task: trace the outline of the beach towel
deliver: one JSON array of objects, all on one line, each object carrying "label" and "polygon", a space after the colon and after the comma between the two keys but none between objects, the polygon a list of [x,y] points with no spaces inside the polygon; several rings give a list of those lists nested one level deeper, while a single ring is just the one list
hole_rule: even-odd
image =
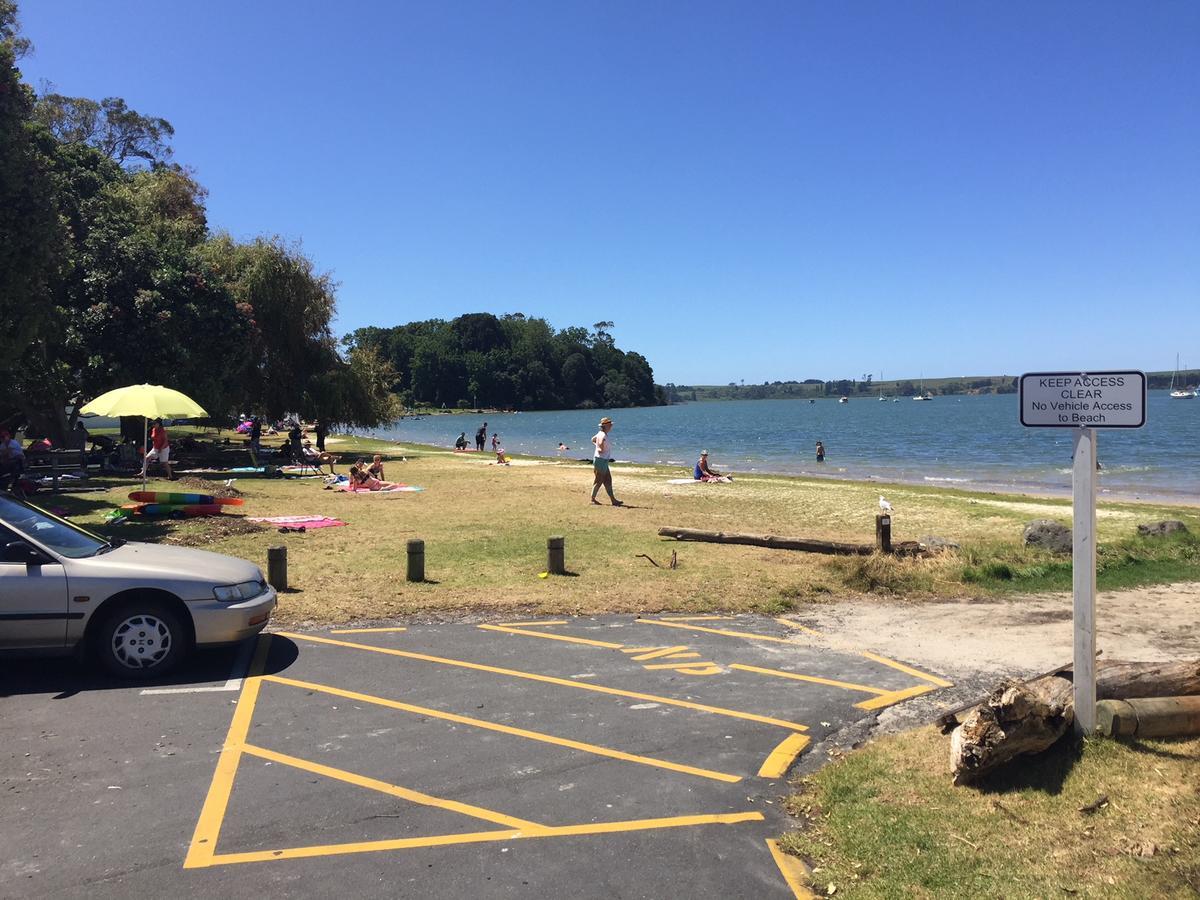
[{"label": "beach towel", "polygon": [[672,479],[669,479],[667,483],[675,485],[696,484],[700,484],[701,482],[692,478],[676,478]]},{"label": "beach towel", "polygon": [[420,492],[424,490],[421,486],[399,485],[391,488],[375,491],[364,488],[356,488],[349,486],[342,486],[338,485],[333,489],[357,495],[394,495],[406,492]]},{"label": "beach towel", "polygon": [[307,515],[309,516],[284,516],[262,517],[248,517],[247,521],[290,526],[304,526],[308,529],[343,526],[348,523],[337,519],[325,516]]}]

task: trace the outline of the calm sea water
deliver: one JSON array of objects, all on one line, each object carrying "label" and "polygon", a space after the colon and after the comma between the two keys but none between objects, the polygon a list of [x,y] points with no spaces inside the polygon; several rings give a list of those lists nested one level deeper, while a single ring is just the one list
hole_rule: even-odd
[{"label": "calm sea water", "polygon": [[[740,472],[799,474],[1023,491],[1070,492],[1071,430],[1031,429],[1020,426],[1017,394],[935,398],[929,402],[881,402],[865,396],[840,405],[835,399],[707,402],[655,408],[443,416],[406,419],[378,436],[450,447],[463,429],[470,440],[485,418],[509,452],[555,457],[559,440],[573,449],[563,457],[590,457],[590,439],[602,414],[615,419],[612,435],[618,460],[678,465],[688,470],[705,447],[715,468]],[[1164,391],[1152,391],[1148,397],[1147,424],[1142,429],[1099,432],[1100,490],[1115,495],[1200,500],[1200,400],[1171,400]],[[823,465],[815,462],[814,444],[823,441],[827,455]]]}]

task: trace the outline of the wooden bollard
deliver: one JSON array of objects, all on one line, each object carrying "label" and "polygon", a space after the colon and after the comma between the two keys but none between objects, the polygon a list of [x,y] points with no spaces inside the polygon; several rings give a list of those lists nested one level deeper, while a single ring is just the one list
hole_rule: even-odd
[{"label": "wooden bollard", "polygon": [[1188,736],[1200,734],[1200,696],[1180,696],[1178,697],[1140,698],[1124,700],[1102,700],[1097,703],[1097,731],[1106,736],[1143,738]]},{"label": "wooden bollard", "polygon": [[566,574],[565,561],[565,538],[561,536],[550,536],[547,541],[547,570],[549,574],[562,575]]},{"label": "wooden bollard", "polygon": [[892,550],[891,529],[891,519],[889,515],[885,514],[878,514],[876,517],[876,547],[879,552],[891,554]]},{"label": "wooden bollard", "polygon": [[408,539],[407,544],[407,572],[406,577],[408,582],[423,582],[425,578],[425,556],[424,541],[420,539]]},{"label": "wooden bollard", "polygon": [[268,582],[277,591],[285,591],[288,586],[287,559],[287,548],[283,546],[268,548]]}]

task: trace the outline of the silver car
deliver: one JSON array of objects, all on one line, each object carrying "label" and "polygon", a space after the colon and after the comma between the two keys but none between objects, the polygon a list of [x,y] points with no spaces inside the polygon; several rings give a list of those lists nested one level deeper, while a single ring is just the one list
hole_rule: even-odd
[{"label": "silver car", "polygon": [[166,673],[194,648],[235,644],[263,630],[276,604],[276,595],[257,566],[236,558],[193,549],[108,540],[27,503],[0,494],[0,654],[50,654],[89,651],[110,671],[124,677],[149,678]]}]

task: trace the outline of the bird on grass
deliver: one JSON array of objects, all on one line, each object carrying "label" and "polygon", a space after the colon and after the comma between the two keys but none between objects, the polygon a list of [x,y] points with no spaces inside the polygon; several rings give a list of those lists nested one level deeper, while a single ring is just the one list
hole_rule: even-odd
[{"label": "bird on grass", "polygon": [[879,498],[879,509],[883,512],[893,512],[893,505],[881,495]]}]

